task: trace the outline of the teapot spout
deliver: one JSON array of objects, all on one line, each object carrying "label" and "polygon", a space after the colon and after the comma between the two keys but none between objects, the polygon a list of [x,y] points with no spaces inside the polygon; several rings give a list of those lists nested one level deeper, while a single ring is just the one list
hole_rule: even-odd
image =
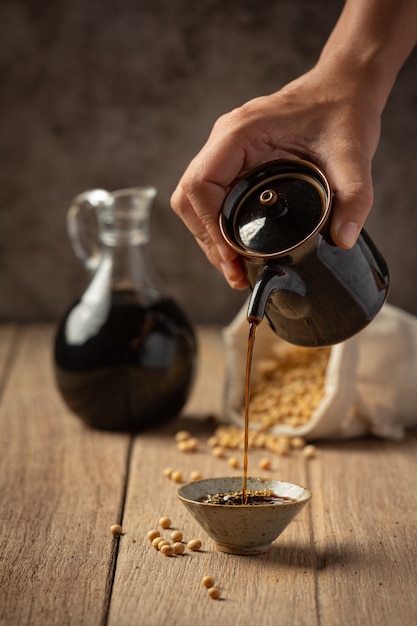
[{"label": "teapot spout", "polygon": [[302,298],[303,300],[306,293],[306,287],[300,276],[291,270],[286,269],[285,271],[281,268],[274,268],[266,267],[261,273],[253,288],[249,302],[247,312],[247,319],[258,324],[264,319],[267,304],[272,292],[285,290]]}]

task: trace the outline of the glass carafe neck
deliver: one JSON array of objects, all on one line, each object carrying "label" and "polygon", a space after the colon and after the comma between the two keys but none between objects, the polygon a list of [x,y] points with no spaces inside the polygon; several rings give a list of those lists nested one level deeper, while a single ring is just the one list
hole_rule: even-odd
[{"label": "glass carafe neck", "polygon": [[145,244],[149,239],[149,220],[151,204],[156,194],[156,190],[152,187],[122,189],[111,193],[101,189],[92,190],[79,195],[74,199],[67,216],[67,224],[69,236],[75,253],[89,271],[94,272],[99,268],[104,248],[125,245],[138,245]]},{"label": "glass carafe neck", "polygon": [[112,194],[112,202],[103,204],[97,207],[98,232],[103,262],[108,263],[110,288],[115,291],[133,291],[144,300],[159,298],[161,290],[150,256],[149,247],[150,236],[149,231],[149,224],[151,201],[155,194],[154,188],[124,189]]},{"label": "glass carafe neck", "polygon": [[117,246],[146,244],[149,240],[149,222],[151,203],[155,195],[155,190],[151,188],[134,188],[117,191],[110,195],[111,201],[100,203],[96,208],[98,222],[99,238],[102,244],[108,246]]},{"label": "glass carafe neck", "polygon": [[93,275],[89,291],[95,294],[103,289],[122,290],[132,290],[141,295],[141,300],[155,300],[161,292],[149,255],[148,244],[150,239],[149,232],[149,220],[152,201],[157,191],[151,187],[121,189],[112,193],[101,189],[91,190],[76,197],[68,213],[68,231],[75,253]]}]

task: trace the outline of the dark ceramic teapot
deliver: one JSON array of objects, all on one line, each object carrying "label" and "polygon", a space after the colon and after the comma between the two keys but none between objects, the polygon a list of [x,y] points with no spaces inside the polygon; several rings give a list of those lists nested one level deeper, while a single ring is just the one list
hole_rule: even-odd
[{"label": "dark ceramic teapot", "polygon": [[314,165],[302,160],[279,160],[259,166],[237,182],[226,197],[220,217],[220,227],[225,239],[239,254],[243,262],[252,291],[247,314],[249,320],[259,321],[266,317],[276,334],[284,340],[298,345],[314,347],[336,344],[345,340],[365,327],[376,315],[385,301],[388,293],[389,277],[386,263],[366,232],[362,230],[353,249],[343,249],[335,245],[330,236],[330,223],[332,192],[324,173]]}]

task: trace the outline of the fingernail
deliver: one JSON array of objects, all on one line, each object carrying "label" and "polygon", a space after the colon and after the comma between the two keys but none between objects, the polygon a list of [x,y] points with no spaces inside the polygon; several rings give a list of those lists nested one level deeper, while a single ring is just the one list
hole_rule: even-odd
[{"label": "fingernail", "polygon": [[219,255],[223,262],[227,265],[231,260],[237,256],[235,252],[225,243],[224,244],[218,243],[217,244],[217,250]]},{"label": "fingernail", "polygon": [[234,267],[229,263],[222,261],[220,264],[221,270],[225,277],[229,282],[233,282],[235,275]]},{"label": "fingernail", "polygon": [[236,269],[233,264],[224,262],[220,262],[220,266],[223,274],[225,278],[230,285],[230,286],[235,287],[239,286],[242,281],[242,277],[238,275]]},{"label": "fingernail", "polygon": [[350,248],[355,244],[359,233],[359,227],[357,223],[353,222],[343,222],[339,227],[337,231],[337,236],[339,240],[345,247]]}]

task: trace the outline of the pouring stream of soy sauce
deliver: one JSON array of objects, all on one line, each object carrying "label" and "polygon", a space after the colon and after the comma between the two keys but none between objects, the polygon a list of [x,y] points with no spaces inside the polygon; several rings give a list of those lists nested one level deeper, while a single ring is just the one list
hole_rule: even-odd
[{"label": "pouring stream of soy sauce", "polygon": [[245,391],[245,419],[244,442],[243,480],[243,487],[242,491],[243,499],[243,504],[247,504],[248,500],[247,487],[248,459],[249,424],[250,383],[250,378],[252,362],[253,351],[255,339],[256,331],[259,321],[258,319],[249,317],[248,319],[249,325],[249,331],[248,346],[246,364]]}]

